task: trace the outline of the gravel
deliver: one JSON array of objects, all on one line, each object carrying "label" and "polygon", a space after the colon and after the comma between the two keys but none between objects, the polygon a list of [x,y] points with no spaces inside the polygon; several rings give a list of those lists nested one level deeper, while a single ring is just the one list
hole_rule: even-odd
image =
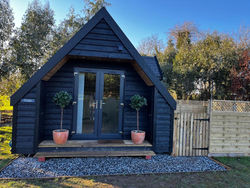
[{"label": "gravel", "polygon": [[181,172],[193,172],[216,171],[225,171],[226,169],[207,157],[175,157],[167,155],[157,155],[153,156],[151,160],[146,160],[145,158],[135,157],[112,157],[90,158],[54,158],[48,159],[44,162],[40,162],[35,158],[21,157],[16,159],[8,166],[0,172],[0,178],[30,178],[49,177],[72,176],[100,175],[115,175],[138,174],[164,173]]}]

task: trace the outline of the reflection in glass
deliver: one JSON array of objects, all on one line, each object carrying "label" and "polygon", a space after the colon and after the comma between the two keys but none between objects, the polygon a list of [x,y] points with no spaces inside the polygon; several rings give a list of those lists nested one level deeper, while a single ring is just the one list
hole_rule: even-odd
[{"label": "reflection in glass", "polygon": [[101,131],[105,134],[110,133],[118,133],[119,118],[119,114],[120,94],[120,75],[114,74],[104,74],[104,87],[102,103],[102,127]]},{"label": "reflection in glass", "polygon": [[95,102],[96,82],[96,74],[94,73],[80,73],[79,76],[78,96],[77,117],[77,133],[82,134],[92,134],[94,133],[95,119]]}]

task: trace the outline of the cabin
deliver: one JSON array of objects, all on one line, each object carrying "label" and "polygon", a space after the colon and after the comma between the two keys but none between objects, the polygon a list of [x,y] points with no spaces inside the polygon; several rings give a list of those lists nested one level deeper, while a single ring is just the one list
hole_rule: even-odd
[{"label": "cabin", "polygon": [[[13,110],[12,153],[49,157],[106,156],[150,156],[156,153],[171,153],[173,141],[173,122],[176,103],[162,83],[162,73],[157,58],[141,56],[105,8],[101,8],[91,20],[87,23],[59,50],[18,90],[11,97],[11,103]],[[52,131],[60,127],[60,108],[52,102],[53,95],[60,91],[66,91],[73,96],[72,104],[64,109],[63,128],[68,129],[70,134],[68,142],[62,146],[54,144],[52,138]],[[147,98],[148,104],[140,110],[140,129],[146,131],[146,138],[143,144],[136,145],[131,142],[130,131],[136,129],[136,111],[129,106],[130,99],[135,93]]]}]

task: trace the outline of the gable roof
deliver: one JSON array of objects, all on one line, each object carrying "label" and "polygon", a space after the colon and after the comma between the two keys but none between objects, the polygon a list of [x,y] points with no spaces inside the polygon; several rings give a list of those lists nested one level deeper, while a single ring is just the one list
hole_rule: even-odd
[{"label": "gable roof", "polygon": [[145,73],[148,78],[158,90],[160,93],[170,105],[172,109],[176,109],[176,103],[175,101],[160,81],[155,75],[148,65],[145,63],[144,59],[138,52],[123,32],[104,7],[97,12],[95,16],[78,31],[70,40],[49,59],[47,63],[43,65],[43,67],[36,72],[34,74],[28,81],[11,96],[11,105],[15,105],[28,91],[32,88],[50,71],[61,62],[70,51],[93,29],[95,25],[99,23],[101,19],[104,19],[110,27],[126,48],[129,53],[141,70]]},{"label": "gable roof", "polygon": [[147,65],[148,65],[156,76],[157,76],[161,81],[163,77],[163,74],[158,61],[156,56],[152,57],[153,56],[142,56]]}]

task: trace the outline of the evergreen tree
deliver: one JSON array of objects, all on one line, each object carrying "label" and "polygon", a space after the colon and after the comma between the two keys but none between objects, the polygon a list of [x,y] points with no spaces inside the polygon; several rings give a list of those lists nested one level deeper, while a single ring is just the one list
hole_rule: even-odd
[{"label": "evergreen tree", "polygon": [[45,63],[48,58],[48,54],[52,51],[50,44],[53,39],[53,32],[52,34],[54,23],[54,12],[50,7],[48,3],[43,5],[37,0],[33,0],[26,11],[22,21],[21,28],[17,29],[16,34],[14,38],[12,43],[14,50],[12,55],[15,59],[15,63],[18,68],[21,72],[25,79],[27,79],[39,68]]},{"label": "evergreen tree", "polygon": [[63,46],[84,24],[84,17],[79,15],[80,14],[76,14],[74,9],[75,8],[71,7],[66,17],[59,25],[54,31],[54,38],[52,42],[51,43],[51,47],[52,45],[53,49],[52,53],[56,52],[59,48]]},{"label": "evergreen tree", "polygon": [[86,22],[90,20],[92,16],[96,14],[102,7],[106,6],[110,6],[111,4],[106,2],[105,0],[84,0],[84,7],[82,11],[83,15],[76,13],[74,8],[72,6],[69,11],[69,12],[66,17],[59,25],[54,31],[54,39],[51,44],[52,48],[53,48],[52,53],[52,54],[55,52],[67,42],[75,33],[79,31],[79,30]]},{"label": "evergreen tree", "polygon": [[197,83],[200,87],[201,99],[206,100],[210,98],[210,92],[213,86],[214,97],[218,99],[223,99],[230,98],[231,94],[232,94],[231,89],[230,73],[232,68],[237,64],[239,58],[236,45],[234,41],[231,37],[220,35],[216,32],[211,34],[207,34],[204,39],[199,41],[194,45],[192,49],[193,53],[191,62],[193,63],[188,66],[196,67],[195,68],[198,73],[198,78]]},{"label": "evergreen tree", "polygon": [[112,5],[104,0],[84,0],[84,4],[85,4],[83,11],[85,16],[84,19],[85,22],[88,22],[92,17],[94,15],[103,7],[106,7]]},{"label": "evergreen tree", "polygon": [[176,53],[177,55],[177,50],[176,50],[172,39],[169,39],[167,43],[167,47],[165,49],[161,59],[158,58],[161,68],[163,72],[163,80],[165,84],[169,89],[173,89],[173,83],[175,80],[175,73],[173,71],[173,64],[175,59]]},{"label": "evergreen tree", "polygon": [[7,75],[11,69],[11,65],[10,60],[11,54],[10,56],[11,49],[9,44],[13,30],[14,26],[13,20],[14,20],[12,9],[11,9],[9,4],[9,0],[0,0],[0,45],[0,81],[2,77]]}]

